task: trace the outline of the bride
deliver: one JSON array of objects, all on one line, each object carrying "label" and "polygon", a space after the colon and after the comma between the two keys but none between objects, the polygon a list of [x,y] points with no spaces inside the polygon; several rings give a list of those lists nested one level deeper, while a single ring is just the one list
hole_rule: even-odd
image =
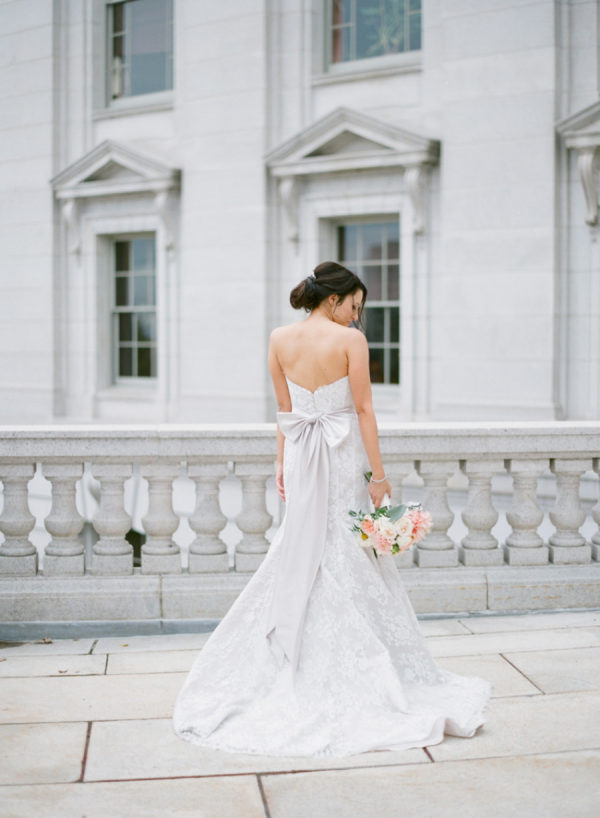
[{"label": "bride", "polygon": [[[286,505],[286,514],[263,562],[198,656],[178,697],[174,713],[174,729],[180,737],[203,746],[235,752],[288,756],[341,756],[376,750],[401,750],[440,743],[446,734],[470,738],[484,721],[482,714],[490,694],[490,684],[482,679],[458,676],[437,666],[427,647],[392,556],[377,556],[357,544],[348,511],[366,509],[370,498],[376,508],[392,493],[382,465],[370,385],[366,336],[350,325],[360,320],[367,292],[359,277],[335,262],[324,262],[291,292],[291,305],[310,313],[304,321],[273,330],[270,341],[269,366],[278,405],[277,488]],[[372,472],[368,485],[363,473]]]}]

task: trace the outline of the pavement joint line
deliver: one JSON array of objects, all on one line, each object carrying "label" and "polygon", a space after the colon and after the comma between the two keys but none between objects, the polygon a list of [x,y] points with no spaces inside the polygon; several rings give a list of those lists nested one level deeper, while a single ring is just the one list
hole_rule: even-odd
[{"label": "pavement joint line", "polygon": [[[549,695],[541,688],[530,678],[516,665],[502,652],[498,655],[511,666],[531,684],[544,696]],[[537,652],[543,652],[542,650]]]},{"label": "pavement joint line", "polygon": [[[105,656],[104,673],[103,675],[108,675],[108,668],[109,658],[110,654],[107,653]],[[97,655],[101,655],[103,654],[99,654]]]},{"label": "pavement joint line", "polygon": [[425,754],[429,759],[432,763],[436,763],[435,760],[431,754],[431,753],[428,748],[429,747],[423,747],[423,750]]},{"label": "pavement joint line", "polygon": [[98,641],[98,639],[95,639],[92,643],[88,652],[87,655],[89,655],[93,654],[94,649]]},{"label": "pavement joint line", "polygon": [[256,774],[257,784],[261,797],[265,814],[265,818],[271,818],[271,815],[266,794],[263,785],[261,775]]},{"label": "pavement joint line", "polygon": [[85,772],[86,766],[91,733],[92,727],[92,721],[88,721],[85,741],[81,767],[80,776],[77,783],[82,783],[84,779]]}]

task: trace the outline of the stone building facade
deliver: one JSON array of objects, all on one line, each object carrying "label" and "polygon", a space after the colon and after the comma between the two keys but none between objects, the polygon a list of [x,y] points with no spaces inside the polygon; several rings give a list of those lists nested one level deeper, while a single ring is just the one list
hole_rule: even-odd
[{"label": "stone building facade", "polygon": [[592,0],[130,0],[4,0],[0,5],[1,181],[0,266],[0,422],[247,422],[272,419],[273,408],[266,366],[266,347],[272,327],[295,318],[287,302],[289,290],[323,258],[339,258],[365,277],[371,294],[367,322],[376,408],[382,420],[489,420],[597,419],[600,409],[600,253],[598,241],[598,166],[600,135],[599,10]]}]

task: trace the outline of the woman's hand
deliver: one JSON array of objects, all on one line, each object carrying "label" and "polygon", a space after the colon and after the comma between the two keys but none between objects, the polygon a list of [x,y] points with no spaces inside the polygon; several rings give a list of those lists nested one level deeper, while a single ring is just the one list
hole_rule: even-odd
[{"label": "woman's hand", "polygon": [[386,494],[391,500],[391,486],[387,478],[385,481],[380,483],[370,482],[368,487],[371,500],[376,509],[380,507]]},{"label": "woman's hand", "polygon": [[283,464],[277,462],[276,471],[276,484],[279,496],[285,503],[285,493],[283,475]]}]

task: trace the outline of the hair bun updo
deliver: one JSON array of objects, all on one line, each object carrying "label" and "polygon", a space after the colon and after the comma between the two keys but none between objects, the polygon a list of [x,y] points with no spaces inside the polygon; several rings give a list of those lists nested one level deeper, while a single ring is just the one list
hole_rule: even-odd
[{"label": "hair bun updo", "polygon": [[367,289],[361,280],[351,271],[339,263],[331,261],[325,261],[315,267],[313,274],[307,277],[296,286],[290,293],[290,304],[295,309],[303,309],[309,312],[317,307],[332,294],[337,296],[340,302],[349,294],[361,290],[363,294],[363,300],[360,312],[362,312],[367,295]]}]

